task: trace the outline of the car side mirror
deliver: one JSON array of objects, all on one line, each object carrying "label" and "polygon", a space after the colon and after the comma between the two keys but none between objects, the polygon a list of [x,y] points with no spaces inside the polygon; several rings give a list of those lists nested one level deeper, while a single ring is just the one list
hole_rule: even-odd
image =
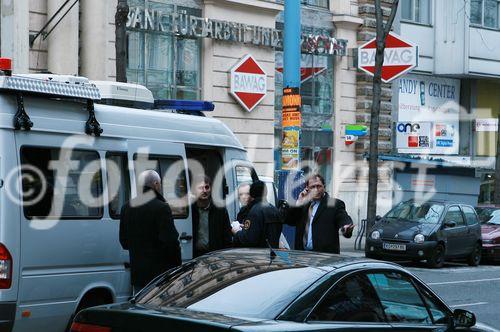
[{"label": "car side mirror", "polygon": [[473,327],[476,323],[476,319],[475,315],[471,312],[461,309],[457,309],[453,312],[453,316],[455,327],[468,328]]},{"label": "car side mirror", "polygon": [[452,221],[446,221],[445,223],[444,221],[444,226],[447,228],[452,228],[456,227],[456,222]]},{"label": "car side mirror", "polygon": [[383,219],[382,218],[380,215],[379,216],[378,214],[375,218],[376,223],[377,222]]}]

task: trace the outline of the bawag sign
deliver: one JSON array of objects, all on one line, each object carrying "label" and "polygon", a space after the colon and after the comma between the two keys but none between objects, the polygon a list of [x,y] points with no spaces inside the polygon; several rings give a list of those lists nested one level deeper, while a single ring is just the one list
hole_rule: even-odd
[{"label": "bawag sign", "polygon": [[403,153],[428,154],[444,154],[448,155],[459,154],[459,116],[460,80],[419,75],[408,75],[399,80],[399,99],[398,122],[396,126],[396,137],[398,152]]}]

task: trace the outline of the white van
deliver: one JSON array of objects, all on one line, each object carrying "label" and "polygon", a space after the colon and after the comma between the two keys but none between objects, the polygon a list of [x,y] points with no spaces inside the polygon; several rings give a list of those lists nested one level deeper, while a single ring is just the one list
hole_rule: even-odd
[{"label": "white van", "polygon": [[[122,250],[118,237],[120,210],[122,205],[136,194],[137,174],[146,169],[156,168],[163,179],[163,193],[171,204],[181,241],[183,260],[192,258],[192,223],[189,203],[190,185],[189,163],[201,165],[208,176],[214,178],[214,195],[226,203],[231,219],[235,220],[238,206],[236,190],[240,178],[257,177],[244,149],[233,133],[220,121],[207,117],[164,111],[115,106],[119,104],[152,106],[154,102],[150,91],[140,86],[107,82],[90,83],[87,79],[52,75],[0,76],[0,331],[64,331],[73,314],[83,307],[126,300],[131,293],[127,251]],[[160,102],[155,105],[161,108],[203,109],[208,103],[167,104]]]}]

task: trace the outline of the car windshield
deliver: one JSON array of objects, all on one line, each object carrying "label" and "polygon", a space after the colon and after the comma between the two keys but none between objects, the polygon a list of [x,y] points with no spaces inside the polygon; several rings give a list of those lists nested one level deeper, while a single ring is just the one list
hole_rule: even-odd
[{"label": "car windshield", "polygon": [[407,202],[403,202],[394,207],[390,212],[386,214],[385,219],[399,219],[422,223],[433,224],[438,223],[441,215],[444,210],[444,205],[436,203],[425,203]]},{"label": "car windshield", "polygon": [[189,262],[182,267],[161,278],[140,293],[136,301],[140,304],[158,309],[169,307],[180,307],[190,310],[221,314],[238,317],[269,319],[274,319],[281,312],[299,295],[309,286],[324,275],[325,271],[317,268],[272,262],[268,259],[250,259],[228,260],[212,255],[200,260]]},{"label": "car windshield", "polygon": [[489,221],[494,217],[496,216],[500,216],[500,209],[496,208],[486,207],[477,207],[476,209],[479,219],[481,223],[485,223]]},{"label": "car windshield", "polygon": [[487,223],[487,224],[494,225],[500,225],[500,215],[498,214],[496,214],[491,217],[491,218]]}]

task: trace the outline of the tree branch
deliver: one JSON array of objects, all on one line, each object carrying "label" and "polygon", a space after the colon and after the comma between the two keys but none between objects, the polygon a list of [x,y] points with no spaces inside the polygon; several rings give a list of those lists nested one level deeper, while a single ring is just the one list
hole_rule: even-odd
[{"label": "tree branch", "polygon": [[393,0],[393,2],[391,6],[391,10],[390,15],[386,23],[384,30],[384,35],[383,39],[385,40],[387,36],[390,31],[396,16],[399,0]]},{"label": "tree branch", "polygon": [[376,22],[376,26],[377,36],[381,37],[380,36],[379,33],[382,33],[383,31],[383,13],[381,5],[381,0],[375,0],[375,10]]}]

